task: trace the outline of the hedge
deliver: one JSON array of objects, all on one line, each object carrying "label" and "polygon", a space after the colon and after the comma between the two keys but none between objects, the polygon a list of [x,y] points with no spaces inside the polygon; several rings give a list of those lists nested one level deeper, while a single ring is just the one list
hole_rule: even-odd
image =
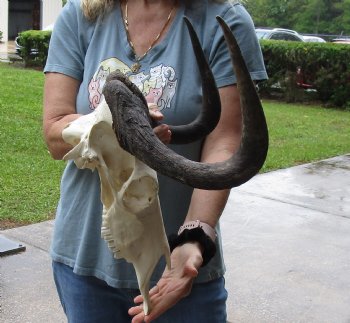
[{"label": "hedge", "polygon": [[[306,101],[305,93],[314,93],[312,97],[322,101],[325,105],[334,106],[350,109],[350,45],[345,44],[325,43],[316,43],[260,40],[266,67],[269,77],[268,81],[259,84],[260,91],[262,96],[270,95],[274,92],[278,91],[281,99],[288,101]],[[21,56],[23,57],[26,66],[37,65],[44,66],[46,61],[51,31],[28,30],[20,33]],[[304,91],[309,86],[311,91]],[[301,70],[301,74],[296,72]]]},{"label": "hedge", "polygon": [[288,101],[296,101],[305,99],[301,93],[305,91],[302,87],[316,90],[317,98],[327,105],[331,105],[344,108],[350,108],[350,45],[346,44],[326,43],[310,43],[298,42],[272,41],[262,40],[261,45],[266,67],[270,79],[262,84],[260,88],[263,95],[269,94],[278,88],[282,92],[281,96]]},{"label": "hedge", "polygon": [[52,31],[28,30],[20,33],[19,34],[18,42],[21,47],[20,51],[20,55],[23,59],[26,66],[44,66],[46,62],[48,51],[49,43]]}]

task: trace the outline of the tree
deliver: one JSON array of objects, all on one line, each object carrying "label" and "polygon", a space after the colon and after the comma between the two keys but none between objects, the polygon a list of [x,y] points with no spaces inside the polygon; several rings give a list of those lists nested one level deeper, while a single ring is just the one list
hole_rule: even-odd
[{"label": "tree", "polygon": [[256,26],[275,27],[287,28],[296,30],[301,33],[318,34],[339,34],[341,33],[350,35],[350,0],[296,0],[292,1],[282,0],[246,0],[245,3],[247,9],[251,14]]},{"label": "tree", "polygon": [[288,9],[288,2],[290,1],[284,0],[246,0],[246,7],[252,16],[256,26],[260,26],[279,27],[283,27],[288,28],[287,21],[286,17]]},{"label": "tree", "polygon": [[335,29],[339,35],[350,35],[350,0],[345,0],[338,3],[335,5],[338,10],[342,12],[335,18],[334,22],[335,26]]},{"label": "tree", "polygon": [[300,13],[294,13],[299,16],[294,26],[294,28],[301,32],[319,34],[333,34],[339,32],[336,27],[335,20],[338,16],[342,14],[343,12],[342,6],[344,1],[314,0],[308,0],[302,8],[301,7]]}]

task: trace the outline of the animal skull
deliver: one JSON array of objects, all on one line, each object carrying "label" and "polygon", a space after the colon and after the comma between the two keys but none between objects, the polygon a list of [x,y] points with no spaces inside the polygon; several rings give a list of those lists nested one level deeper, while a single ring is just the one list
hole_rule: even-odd
[{"label": "animal skull", "polygon": [[[97,169],[101,180],[101,198],[103,205],[102,237],[106,240],[116,258],[124,258],[134,265],[141,293],[144,298],[144,310],[146,314],[151,310],[148,292],[150,277],[159,259],[163,254],[170,269],[170,253],[164,229],[157,192],[158,186],[155,170],[161,173],[194,187],[205,189],[223,189],[241,185],[257,173],[265,161],[268,147],[268,131],[261,103],[242,56],[236,40],[222,18],[218,18],[231,54],[233,65],[237,78],[237,85],[240,93],[243,125],[243,130],[240,148],[229,160],[221,163],[209,164],[190,161],[178,155],[163,145],[153,132],[146,101],[137,87],[124,75],[118,72],[111,73],[108,77],[103,91],[105,98],[93,113],[81,117],[70,124],[62,133],[63,139],[75,147],[64,156],[64,160],[73,159],[79,168]],[[203,108],[201,113],[191,124],[171,127],[172,143],[186,143],[202,138],[214,129],[220,117],[220,99],[215,82],[191,23],[185,18],[201,75],[203,92]]]},{"label": "animal skull", "polygon": [[151,308],[148,294],[150,278],[157,263],[163,254],[166,259],[167,265],[170,269],[170,252],[163,224],[158,195],[158,184],[156,172],[120,147],[112,127],[112,119],[110,111],[104,99],[94,112],[80,117],[71,123],[62,131],[63,140],[75,147],[64,156],[64,160],[73,159],[79,168],[87,168],[98,171],[101,183],[101,198],[103,205],[101,236],[105,239],[115,258],[123,258],[132,263],[135,269],[140,290],[145,300],[144,305],[144,310],[147,314]]}]

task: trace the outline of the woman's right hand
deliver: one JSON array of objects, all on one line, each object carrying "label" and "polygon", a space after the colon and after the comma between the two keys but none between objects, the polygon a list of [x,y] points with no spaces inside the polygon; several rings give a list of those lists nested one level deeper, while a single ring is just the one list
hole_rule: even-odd
[{"label": "woman's right hand", "polygon": [[[165,144],[169,144],[171,139],[171,132],[169,126],[165,124],[160,124],[157,126],[153,128],[154,132],[157,137]],[[162,113],[158,109],[157,105],[153,104],[148,104],[149,112],[152,119],[157,122],[161,121],[164,117]]]}]

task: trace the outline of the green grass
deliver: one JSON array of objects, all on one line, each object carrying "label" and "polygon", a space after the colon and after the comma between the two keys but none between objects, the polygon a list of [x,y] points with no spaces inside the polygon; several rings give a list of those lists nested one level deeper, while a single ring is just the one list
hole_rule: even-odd
[{"label": "green grass", "polygon": [[327,158],[348,153],[350,153],[350,111],[325,108],[318,106],[288,104],[264,101],[263,104],[269,129],[270,141],[268,156],[262,171],[270,171],[276,169],[284,168]]},{"label": "green grass", "polygon": [[6,64],[0,63],[0,87],[1,91],[0,98],[0,114],[1,118],[0,137],[0,163],[2,167],[0,178],[0,228],[12,226],[13,223],[18,224],[32,223],[49,219],[53,216],[59,195],[59,181],[64,165],[63,161],[54,161],[47,151],[42,134],[42,109],[43,73],[38,71],[16,68]]},{"label": "green grass", "polygon": [[[59,195],[59,183],[65,162],[52,160],[48,153],[42,135],[42,108],[43,72],[18,68],[0,62],[0,114],[1,118],[0,137],[0,160],[2,168],[0,178],[0,229],[12,226],[42,221],[53,218]],[[263,105],[265,110],[270,133],[270,148],[263,172],[318,160],[350,152],[350,112],[331,109],[325,109],[318,106],[308,106],[284,104],[274,102],[264,101]]]}]

